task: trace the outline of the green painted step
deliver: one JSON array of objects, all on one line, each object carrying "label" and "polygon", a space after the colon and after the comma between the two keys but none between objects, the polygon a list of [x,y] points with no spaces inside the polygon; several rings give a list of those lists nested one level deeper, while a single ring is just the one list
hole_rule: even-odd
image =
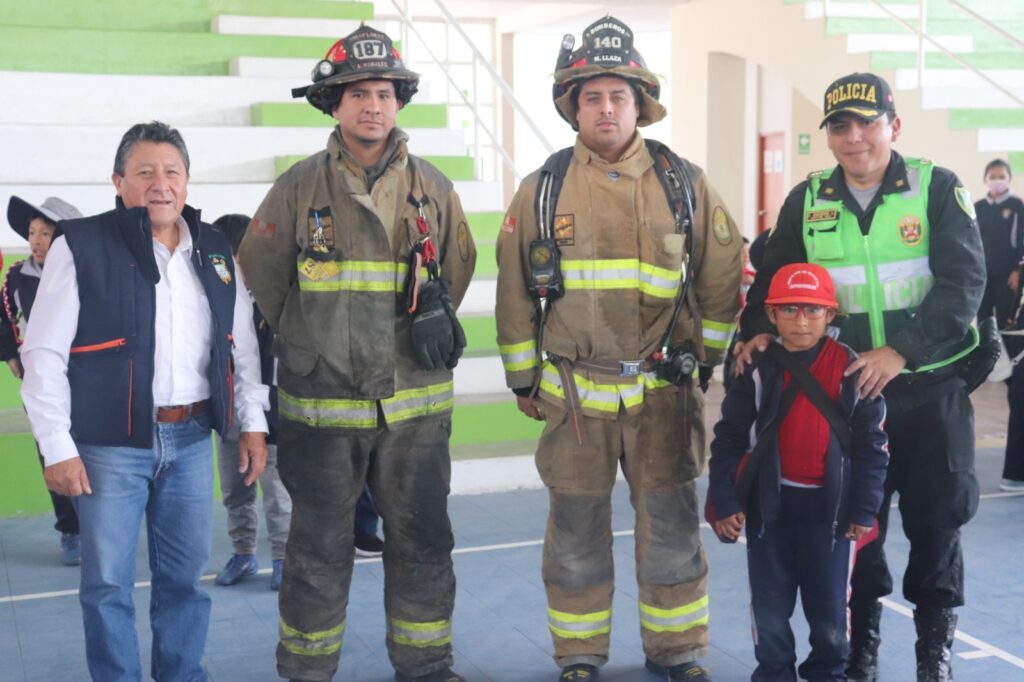
[{"label": "green painted step", "polygon": [[[478,445],[537,439],[543,429],[543,423],[528,419],[518,411],[513,394],[509,391],[509,400],[504,402],[467,405],[457,404],[453,413],[451,446]],[[507,454],[524,454],[521,452],[510,452]]]},{"label": "green painted step", "polygon": [[477,243],[477,258],[475,272],[475,277],[496,277],[498,270],[495,252],[497,247],[492,243]]},{"label": "green painted step", "polygon": [[[336,124],[336,120],[303,102],[273,102],[251,104],[251,121],[254,126],[300,127],[331,127]],[[397,122],[399,126],[406,128],[445,128],[448,124],[448,104],[418,104],[412,103],[402,108],[398,113]]]},{"label": "green painted step", "polygon": [[467,338],[466,355],[475,357],[499,355],[496,340],[497,335],[495,318],[491,316],[478,316],[468,317],[460,316],[460,320]]},{"label": "green painted step", "polygon": [[949,112],[950,126],[954,129],[999,128],[1017,128],[1024,127],[1024,109],[951,109]]},{"label": "green painted step", "polygon": [[[434,165],[452,181],[469,181],[474,180],[474,169],[473,158],[466,156],[424,156],[423,158]],[[306,158],[306,155],[289,155],[275,157],[275,177],[278,177],[296,163]]]},{"label": "green painted step", "polygon": [[[986,27],[965,17],[958,19],[928,19],[926,23],[928,33],[933,36],[948,35],[970,36],[973,40],[973,52],[1014,51],[1014,43],[998,35]],[[826,33],[830,35],[875,34],[902,36],[911,34],[900,24],[890,19],[840,18],[829,18],[826,25]],[[1024,17],[1020,20],[1000,22],[1000,28],[1016,35],[1024,35]],[[918,26],[917,20],[905,20],[912,26]]]},{"label": "green painted step", "polygon": [[1010,152],[1008,155],[1007,160],[1013,170],[1020,172],[1024,171],[1024,152]]},{"label": "green painted step", "polygon": [[[0,24],[27,27],[70,28],[91,28],[111,30],[162,31],[185,31],[208,32],[212,17],[219,15],[237,15],[281,17],[368,20],[374,17],[373,2],[343,2],[331,0],[186,0],[96,0],[92,1],[64,0],[32,0],[28,2],[0,2]],[[54,52],[67,55],[62,46]]]},{"label": "green painted step", "polygon": [[333,41],[323,38],[235,35],[189,32],[30,28],[0,25],[0,70],[109,74],[161,75],[229,75],[229,61],[240,56],[263,57],[293,57],[308,58],[313,66],[325,53]]},{"label": "green painted step", "polygon": [[504,218],[504,213],[500,212],[480,212],[467,214],[467,220],[474,240],[477,245],[495,242],[501,225]]},{"label": "green painted step", "polygon": [[[986,52],[975,54],[962,54],[958,56],[976,69],[1017,69],[1024,68],[1024,51],[1017,52]],[[890,70],[917,67],[917,57],[915,53],[886,52],[876,52],[871,54],[870,64],[873,71]],[[931,69],[958,69],[963,68],[959,63],[943,54],[937,53],[927,53],[925,57],[925,67]]]}]

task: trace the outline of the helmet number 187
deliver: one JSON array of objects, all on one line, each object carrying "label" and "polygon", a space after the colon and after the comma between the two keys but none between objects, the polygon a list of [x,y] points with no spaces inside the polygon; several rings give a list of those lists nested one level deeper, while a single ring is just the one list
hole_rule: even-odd
[{"label": "helmet number 187", "polygon": [[352,48],[354,56],[358,59],[387,58],[387,56],[385,44],[381,41],[375,40],[363,40],[355,43]]}]

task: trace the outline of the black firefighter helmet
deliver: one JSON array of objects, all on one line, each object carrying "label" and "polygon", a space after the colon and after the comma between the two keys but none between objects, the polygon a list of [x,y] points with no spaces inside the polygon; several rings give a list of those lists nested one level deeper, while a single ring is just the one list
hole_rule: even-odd
[{"label": "black firefighter helmet", "polygon": [[304,97],[315,107],[329,115],[339,100],[336,86],[363,80],[390,80],[394,82],[396,97],[404,107],[418,90],[419,74],[407,69],[389,37],[384,33],[363,23],[352,33],[336,42],[312,71],[312,84],[291,90],[294,98]]},{"label": "black firefighter helmet", "polygon": [[553,98],[557,111],[574,129],[578,131],[576,88],[585,81],[595,77],[610,76],[623,78],[636,88],[640,110],[637,126],[646,126],[661,120],[667,115],[666,109],[659,101],[661,87],[657,76],[649,71],[642,57],[633,46],[634,37],[631,29],[619,20],[609,15],[586,27],[582,35],[582,46],[573,52],[575,40],[572,35],[566,35],[563,39],[554,74]]}]

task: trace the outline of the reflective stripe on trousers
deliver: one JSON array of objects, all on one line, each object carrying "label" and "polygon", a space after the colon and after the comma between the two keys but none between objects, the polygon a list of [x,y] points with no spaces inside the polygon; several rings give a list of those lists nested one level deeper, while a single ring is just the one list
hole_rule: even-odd
[{"label": "reflective stripe on trousers", "polygon": [[655,632],[683,632],[699,625],[707,625],[709,617],[708,608],[708,596],[706,595],[697,600],[673,609],[663,609],[639,602],[640,622],[642,628]]},{"label": "reflective stripe on trousers", "polygon": [[426,622],[416,622],[406,621],[394,618],[388,618],[389,636],[393,642],[401,645],[422,648],[442,646],[451,643],[451,620],[445,620]]},{"label": "reflective stripe on trousers", "polygon": [[346,625],[345,621],[335,627],[328,630],[306,633],[293,628],[280,619],[279,621],[280,643],[287,651],[293,654],[303,656],[323,656],[337,653],[341,649],[343,633]]},{"label": "reflective stripe on trousers", "polygon": [[569,639],[585,639],[605,634],[609,634],[611,629],[611,609],[585,614],[572,614],[548,608],[548,622],[550,630],[557,636]]},{"label": "reflective stripe on trousers", "polygon": [[[280,417],[316,428],[328,427],[373,429],[377,427],[376,400],[301,398],[292,396],[279,387],[278,392]],[[392,424],[451,411],[454,403],[453,381],[423,387],[399,390],[392,397],[379,401],[387,423]]]}]

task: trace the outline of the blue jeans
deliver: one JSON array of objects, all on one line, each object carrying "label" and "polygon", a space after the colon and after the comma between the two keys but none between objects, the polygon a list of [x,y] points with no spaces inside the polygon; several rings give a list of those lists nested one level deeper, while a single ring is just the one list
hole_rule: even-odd
[{"label": "blue jeans", "polygon": [[355,538],[362,538],[376,536],[378,527],[379,515],[376,505],[372,498],[368,486],[363,491],[357,502],[355,510],[354,533]]},{"label": "blue jeans", "polygon": [[106,682],[143,680],[135,627],[135,609],[132,598],[140,523],[145,512],[152,582],[150,605],[152,636],[151,676],[157,681],[203,682],[208,676],[201,664],[208,629],[210,598],[198,585],[210,555],[213,478],[209,413],[179,424],[155,424],[152,449],[78,445],[93,493],[75,498],[81,526],[82,559],[80,600],[83,613],[88,668],[93,679]]}]

